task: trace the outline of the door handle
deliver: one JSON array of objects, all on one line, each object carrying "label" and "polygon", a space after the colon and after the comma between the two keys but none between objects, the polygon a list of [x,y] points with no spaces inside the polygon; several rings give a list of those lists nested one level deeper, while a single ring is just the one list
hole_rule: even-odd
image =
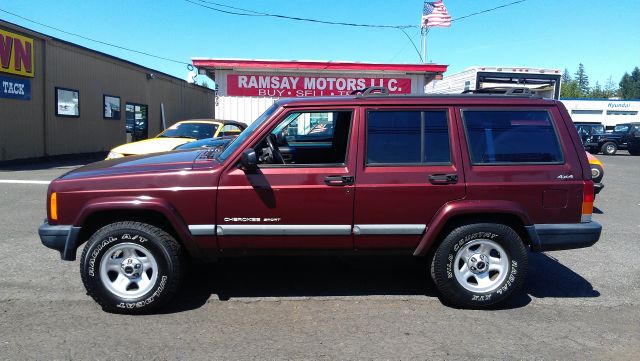
[{"label": "door handle", "polygon": [[352,176],[326,176],[324,180],[325,184],[331,186],[338,186],[353,185],[354,183],[354,177]]},{"label": "door handle", "polygon": [[458,175],[456,174],[433,174],[429,176],[429,182],[436,185],[454,184],[458,182]]}]

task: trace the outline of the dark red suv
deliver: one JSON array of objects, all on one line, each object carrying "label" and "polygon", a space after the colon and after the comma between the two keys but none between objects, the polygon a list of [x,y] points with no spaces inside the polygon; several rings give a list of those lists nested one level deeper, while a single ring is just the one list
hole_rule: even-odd
[{"label": "dark red suv", "polygon": [[198,149],[104,161],[79,168],[52,181],[48,193],[48,220],[38,229],[43,245],[60,251],[63,260],[75,260],[77,247],[86,242],[81,259],[81,276],[87,291],[105,310],[126,313],[142,313],[164,304],[176,293],[188,259],[212,260],[231,255],[304,253],[403,254],[425,257],[427,270],[444,297],[458,306],[476,308],[500,303],[524,283],[529,251],[544,251],[587,247],[598,241],[602,227],[591,219],[594,191],[589,164],[575,128],[562,102],[523,95],[389,96],[367,90],[357,95],[345,97],[289,99],[278,101],[222,150]]}]

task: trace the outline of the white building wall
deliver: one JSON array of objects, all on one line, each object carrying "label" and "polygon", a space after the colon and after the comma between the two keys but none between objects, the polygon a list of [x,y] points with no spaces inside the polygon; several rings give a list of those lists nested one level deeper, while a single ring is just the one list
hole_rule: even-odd
[{"label": "white building wall", "polygon": [[466,82],[469,82],[469,90],[475,90],[477,69],[468,69],[459,73],[453,74],[449,76],[444,76],[443,80],[433,80],[426,86],[425,91],[428,94],[459,94],[464,91]]},{"label": "white building wall", "polygon": [[609,129],[613,128],[617,124],[632,122],[640,122],[640,100],[614,100],[568,99],[562,99],[561,101],[566,107],[574,122],[600,122]]},{"label": "white building wall", "polygon": [[218,87],[216,99],[215,114],[217,119],[241,121],[249,125],[279,98],[271,97],[235,96],[227,95],[227,75],[231,74],[248,75],[265,75],[276,74],[280,76],[298,76],[339,77],[393,78],[411,78],[411,94],[424,94],[426,79],[424,74],[413,74],[382,72],[373,73],[369,72],[363,73],[336,73],[302,72],[284,72],[275,70],[267,72],[238,72],[230,70],[216,70],[215,75],[215,81]]}]

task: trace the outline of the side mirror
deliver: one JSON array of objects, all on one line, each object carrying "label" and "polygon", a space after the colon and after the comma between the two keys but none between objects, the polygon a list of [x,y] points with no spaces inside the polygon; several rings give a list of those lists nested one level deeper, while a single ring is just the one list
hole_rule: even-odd
[{"label": "side mirror", "polygon": [[251,171],[256,170],[258,166],[258,162],[256,154],[254,149],[250,148],[244,151],[241,156],[240,164],[240,168],[245,171]]}]

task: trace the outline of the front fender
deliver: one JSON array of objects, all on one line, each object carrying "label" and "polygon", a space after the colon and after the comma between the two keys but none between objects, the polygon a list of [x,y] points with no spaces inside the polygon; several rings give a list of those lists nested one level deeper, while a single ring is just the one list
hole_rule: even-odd
[{"label": "front fender", "polygon": [[199,249],[196,245],[184,221],[171,204],[164,199],[146,196],[118,196],[116,197],[106,197],[93,199],[84,205],[73,223],[74,227],[82,227],[85,223],[88,217],[99,212],[110,211],[108,212],[128,210],[156,212],[162,214],[170,223],[190,255],[197,257],[199,253]]},{"label": "front fender", "polygon": [[501,214],[515,216],[525,225],[529,225],[533,224],[530,218],[521,206],[514,202],[502,200],[481,200],[477,201],[467,200],[453,201],[446,204],[440,208],[429,224],[426,231],[413,254],[416,256],[425,255],[435,241],[447,222],[457,216],[472,215],[476,215],[480,216],[488,214]]}]

